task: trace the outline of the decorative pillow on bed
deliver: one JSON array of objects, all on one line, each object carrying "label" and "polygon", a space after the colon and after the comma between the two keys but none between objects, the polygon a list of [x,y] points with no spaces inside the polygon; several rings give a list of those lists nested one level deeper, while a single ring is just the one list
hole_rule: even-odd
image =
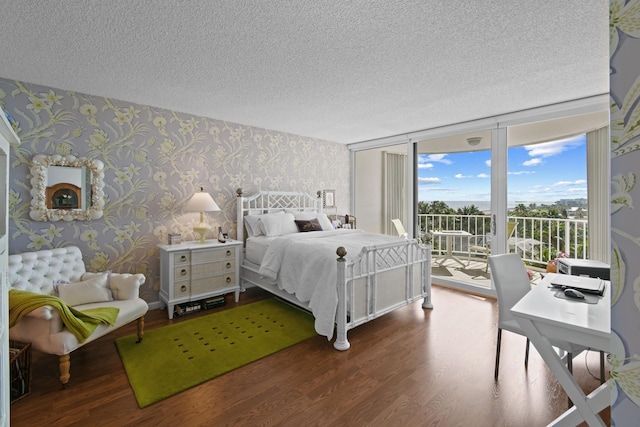
[{"label": "decorative pillow on bed", "polygon": [[313,218],[315,219],[305,220],[295,220],[295,224],[296,224],[298,229],[300,232],[304,232],[321,231],[323,230],[317,218]]},{"label": "decorative pillow on bed", "polygon": [[246,215],[244,218],[245,226],[247,233],[248,237],[251,237],[263,235],[262,231],[260,228],[260,215]]},{"label": "decorative pillow on bed", "polygon": [[270,214],[262,215],[260,221],[262,232],[268,237],[284,235],[298,232],[298,228],[295,223],[293,214],[281,212],[276,214]]},{"label": "decorative pillow on bed", "polygon": [[317,219],[323,231],[329,230],[333,230],[334,229],[331,223],[326,214],[322,213],[304,212],[299,213],[295,214],[295,220],[306,220]]},{"label": "decorative pillow on bed", "polygon": [[109,273],[103,273],[98,276],[81,282],[62,283],[58,285],[58,290],[59,298],[71,306],[98,302],[113,301],[112,294],[108,286]]}]

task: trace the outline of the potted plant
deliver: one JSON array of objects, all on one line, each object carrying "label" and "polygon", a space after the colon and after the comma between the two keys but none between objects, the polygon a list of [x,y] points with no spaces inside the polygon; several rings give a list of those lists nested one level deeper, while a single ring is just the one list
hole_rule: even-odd
[{"label": "potted plant", "polygon": [[547,262],[546,271],[547,272],[553,273],[557,273],[557,260],[560,258],[567,258],[568,254],[565,252],[557,252],[555,257]]}]

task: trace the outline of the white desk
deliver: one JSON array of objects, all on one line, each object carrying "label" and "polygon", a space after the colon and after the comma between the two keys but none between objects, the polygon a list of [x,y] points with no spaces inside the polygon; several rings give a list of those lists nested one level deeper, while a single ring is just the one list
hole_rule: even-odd
[{"label": "white desk", "polygon": [[511,310],[526,334],[545,361],[574,404],[572,408],[549,425],[576,426],[584,420],[591,426],[605,426],[598,413],[610,404],[610,381],[603,384],[588,396],[586,396],[551,345],[548,338],[574,343],[594,350],[610,352],[610,283],[607,282],[605,293],[597,304],[589,304],[576,300],[570,300],[554,297],[556,289],[550,289],[550,284],[556,274],[550,273],[514,306]]},{"label": "white desk", "polygon": [[442,266],[444,262],[448,259],[454,260],[460,264],[464,267],[467,267],[460,259],[453,255],[453,237],[466,237],[468,240],[472,234],[466,231],[458,230],[444,230],[440,231],[431,231],[432,236],[446,236],[446,252],[444,257],[440,261],[439,266]]}]

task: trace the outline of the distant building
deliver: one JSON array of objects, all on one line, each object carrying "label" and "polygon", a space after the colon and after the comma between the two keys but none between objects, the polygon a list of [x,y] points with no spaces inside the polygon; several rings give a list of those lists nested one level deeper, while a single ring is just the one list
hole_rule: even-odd
[{"label": "distant building", "polygon": [[585,198],[581,198],[577,199],[561,199],[557,201],[556,200],[556,205],[560,206],[571,207],[579,207],[586,208],[587,204],[587,199]]}]

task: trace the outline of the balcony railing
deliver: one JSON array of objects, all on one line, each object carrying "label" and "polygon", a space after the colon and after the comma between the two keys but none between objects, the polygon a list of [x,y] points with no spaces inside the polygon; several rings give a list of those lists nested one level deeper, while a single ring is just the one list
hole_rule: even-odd
[{"label": "balcony railing", "polygon": [[[544,267],[549,260],[553,260],[558,252],[564,252],[571,258],[588,259],[587,230],[587,220],[509,216],[507,221],[517,221],[517,226],[508,243],[511,252],[518,252],[526,263],[533,266]],[[433,214],[419,214],[418,218],[421,235],[426,231],[439,230],[464,230],[475,236],[485,236],[490,235],[491,217],[487,215],[455,215]],[[465,237],[453,237],[453,253],[459,256],[487,256],[469,248],[469,240]],[[435,236],[432,243],[434,254],[442,254],[446,247],[446,239]]]}]

